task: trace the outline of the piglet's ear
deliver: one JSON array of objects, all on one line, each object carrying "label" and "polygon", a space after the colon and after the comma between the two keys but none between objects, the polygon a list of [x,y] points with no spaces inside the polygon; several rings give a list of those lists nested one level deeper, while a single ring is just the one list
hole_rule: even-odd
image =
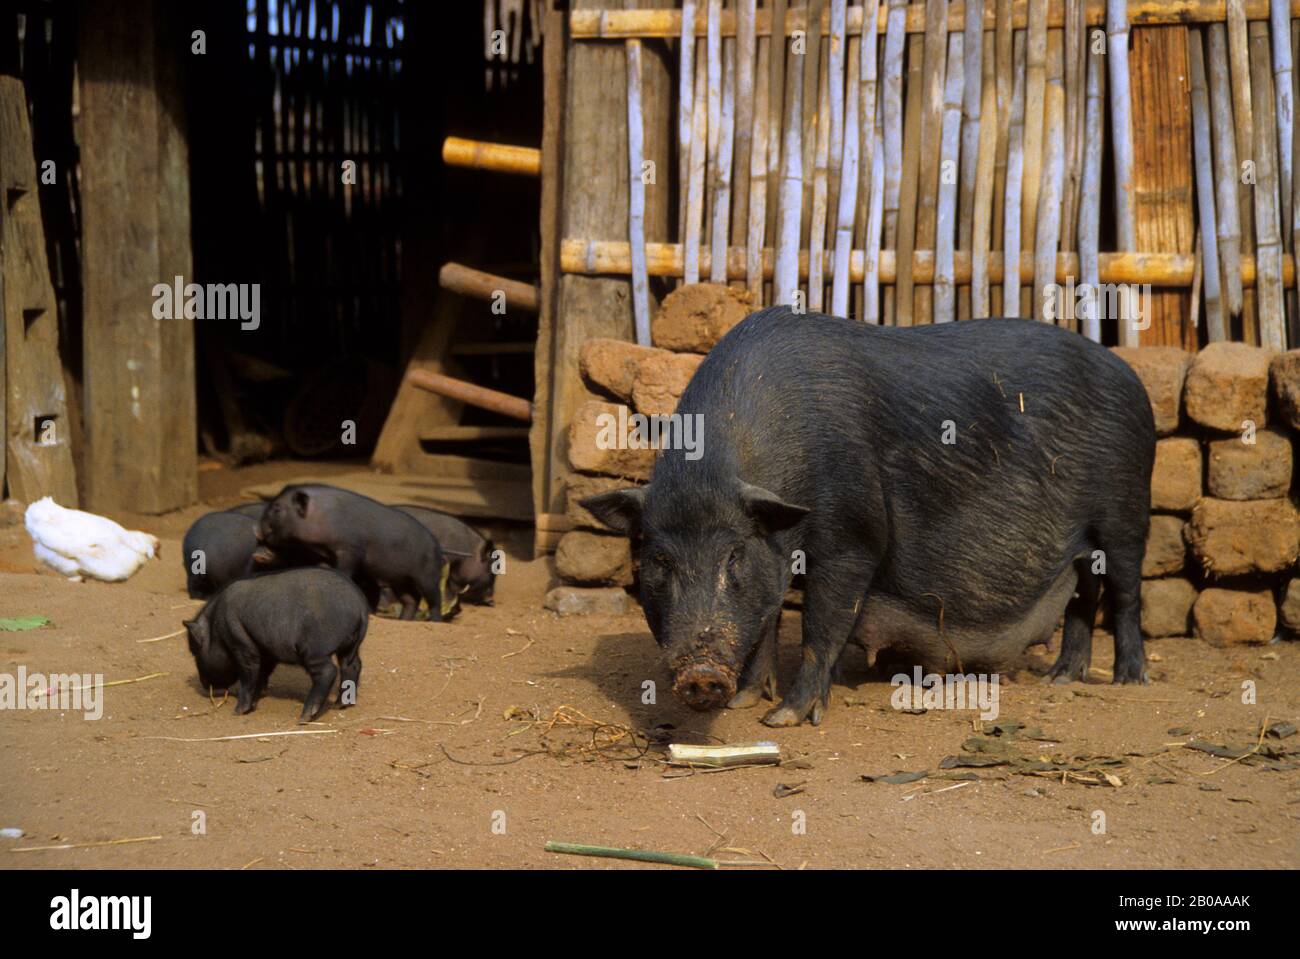
[{"label": "piglet's ear", "polygon": [[580,504],[606,525],[619,532],[630,533],[639,531],[646,492],[644,487],[634,487],[591,496],[581,499]]},{"label": "piglet's ear", "polygon": [[770,491],[741,481],[740,490],[742,505],[746,513],[767,533],[779,532],[794,525],[810,512],[808,508],[786,502]]},{"label": "piglet's ear", "polygon": [[291,497],[291,501],[299,517],[305,517],[308,507],[310,497],[308,493],[300,490],[293,493]]}]

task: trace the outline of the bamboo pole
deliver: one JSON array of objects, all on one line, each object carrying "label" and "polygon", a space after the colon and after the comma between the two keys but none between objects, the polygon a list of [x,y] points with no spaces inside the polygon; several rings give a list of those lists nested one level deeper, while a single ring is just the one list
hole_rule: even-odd
[{"label": "bamboo pole", "polygon": [[[903,149],[903,57],[906,40],[905,24],[906,16],[906,0],[889,0],[887,11],[887,23],[883,57],[884,85],[882,100],[882,144],[884,152],[883,195],[883,218],[884,246],[897,249]],[[894,323],[895,290],[885,290],[883,322]]]},{"label": "bamboo pole", "polygon": [[685,244],[688,227],[687,208],[691,177],[691,157],[694,114],[693,96],[695,79],[694,59],[695,47],[695,0],[683,0],[683,14],[681,19],[678,88],[678,177],[679,183],[678,228],[678,240]]},{"label": "bamboo pole", "polygon": [[[1023,169],[1021,191],[1021,231],[1022,243],[1035,241],[1038,210],[1038,200],[1043,174],[1043,136],[1045,108],[1047,38],[1047,0],[1028,0],[1028,25],[1026,31],[1026,67],[1023,140]],[[1038,305],[1027,303],[1023,292],[1019,315],[1034,316],[1038,313]],[[1122,249],[1135,249],[1130,245]]]},{"label": "bamboo pole", "polygon": [[701,238],[701,246],[710,246],[712,241],[713,210],[716,203],[719,172],[719,153],[722,137],[723,68],[722,55],[722,37],[720,29],[721,0],[706,0],[705,58],[707,85],[705,93],[707,150],[705,190],[704,233]]},{"label": "bamboo pole", "polygon": [[[749,180],[750,198],[747,211],[748,215],[746,277],[752,305],[756,307],[762,304],[763,278],[762,254],[767,216],[767,188],[768,124],[770,113],[768,98],[769,86],[760,81],[756,86],[753,110],[753,128],[750,176]],[[756,75],[761,78],[768,74],[770,52],[772,41],[771,37],[758,40]],[[778,56],[781,48],[777,45]]]},{"label": "bamboo pole", "polygon": [[[983,78],[984,0],[967,0],[963,31],[963,88],[959,203],[957,237],[957,248],[973,249],[972,242],[977,181],[976,177],[980,135],[981,112],[983,95],[981,84]],[[958,292],[957,316],[960,320],[971,316],[971,290],[964,288]]]},{"label": "bamboo pole", "polygon": [[[1023,33],[1014,37],[1013,91],[1012,95],[1004,211],[1003,250],[1004,256],[1013,260],[1021,255],[1021,189],[1024,166],[1024,146],[1025,46]],[[1008,271],[1003,278],[1002,314],[1006,316],[1015,317],[1020,316],[1020,274],[1016,271]]]},{"label": "bamboo pole", "polygon": [[[1287,296],[1288,320],[1285,333],[1288,345],[1292,348],[1300,347],[1300,294],[1294,291]],[[1292,20],[1290,25],[1293,68],[1291,72],[1292,84],[1292,104],[1300,102],[1300,72],[1293,67],[1300,58],[1300,20]],[[1289,239],[1288,249],[1293,253],[1300,248],[1300,186],[1293,178],[1292,187],[1292,212],[1291,219],[1292,233]],[[1296,169],[1300,169],[1300,131],[1293,131],[1292,148],[1292,169],[1294,178]]]},{"label": "bamboo pole", "polygon": [[[1249,183],[1242,172],[1254,166],[1254,126],[1248,46],[1248,25],[1243,0],[1227,0],[1226,15],[1236,148],[1237,168],[1234,178],[1237,183],[1243,255],[1253,255],[1255,247],[1253,175]],[[1243,290],[1241,339],[1248,344],[1258,344],[1258,329],[1255,290]]]},{"label": "bamboo pole", "polygon": [[782,170],[777,233],[777,242],[773,280],[773,303],[778,304],[791,304],[796,302],[799,282],[799,248],[803,176],[801,134],[801,118],[803,94],[803,71],[793,64],[787,74],[784,116],[784,131],[781,152]]},{"label": "bamboo pole", "polygon": [[1064,140],[1063,31],[1052,29],[1047,39],[1046,61],[1045,112],[1045,151],[1035,231],[1035,273],[1030,315],[1037,319],[1064,325],[1063,297],[1055,280],[1055,260],[1060,237],[1064,167]]},{"label": "bamboo pole", "polygon": [[1293,130],[1294,118],[1289,0],[1270,0],[1270,28],[1272,48],[1275,101],[1275,120],[1277,135],[1279,210],[1283,240],[1287,247],[1291,248],[1292,222],[1292,190]]},{"label": "bamboo pole", "polygon": [[628,149],[629,179],[629,240],[631,259],[631,278],[635,339],[637,344],[647,347],[651,344],[648,282],[645,259],[645,183],[642,171],[644,130],[641,100],[641,40],[631,39],[626,43]]},{"label": "bamboo pole", "polygon": [[982,37],[985,47],[982,64],[982,120],[979,131],[971,246],[972,270],[970,290],[971,316],[977,318],[989,317],[991,308],[988,272],[988,258],[990,247],[990,232],[994,183],[993,171],[997,144],[995,40],[991,33]]},{"label": "bamboo pole", "polygon": [[[946,0],[926,0],[927,29],[924,35],[924,63],[923,96],[921,103],[919,182],[918,180],[915,247],[934,248],[937,231],[937,203],[945,80],[947,63],[947,37]],[[914,290],[914,313],[912,322],[932,323],[933,290],[927,286]]]},{"label": "bamboo pole", "polygon": [[[1098,254],[1099,283],[1104,284],[1150,284],[1157,287],[1186,290],[1191,284],[1194,266],[1193,253],[1155,252],[1119,252]],[[603,241],[566,238],[560,243],[560,266],[564,273],[584,275],[628,275],[630,271],[630,252],[626,241]],[[680,244],[646,242],[648,275],[674,277],[683,272],[683,252]],[[933,250],[914,250],[910,258],[916,284],[933,284],[935,257]],[[1081,275],[1077,253],[1058,252],[1056,256],[1056,282],[1066,285]],[[884,248],[879,257],[879,278],[882,285],[895,281],[900,267],[898,252]],[[727,278],[739,279],[745,276],[747,252],[742,247],[727,250]],[[970,283],[971,257],[967,250],[954,253],[954,284]],[[1005,280],[1004,256],[998,251],[989,256],[989,276],[993,282]],[[1031,252],[1019,256],[1017,273],[1022,282],[1032,282],[1035,266]],[[1241,273],[1244,286],[1255,286],[1258,272],[1254,257],[1242,257]],[[850,282],[860,282],[863,277],[863,250],[852,250],[850,257]],[[1294,285],[1294,257],[1285,254],[1281,259],[1281,281],[1286,288]],[[765,275],[772,275],[776,258],[772,247],[764,248],[762,260]],[[806,277],[808,265],[806,252],[795,262],[795,278]]]},{"label": "bamboo pole", "polygon": [[1087,70],[1087,90],[1085,112],[1085,150],[1081,194],[1078,240],[1081,279],[1087,292],[1081,318],[1082,334],[1095,342],[1101,342],[1100,309],[1096,294],[1099,282],[1099,241],[1101,173],[1104,144],[1105,83],[1104,52],[1096,52],[1089,43]]},{"label": "bamboo pole", "polygon": [[1210,139],[1209,107],[1201,38],[1198,32],[1189,31],[1188,43],[1193,131],[1194,158],[1203,266],[1203,280],[1206,306],[1207,334],[1210,342],[1217,342],[1227,339],[1227,329],[1221,302],[1213,169]]},{"label": "bamboo pole", "polygon": [[[859,173],[857,214],[855,218],[855,240],[861,244],[867,255],[871,255],[872,242],[869,238],[872,198],[878,186],[878,178],[874,175],[879,138],[878,107],[878,15],[879,0],[864,0],[863,28],[859,48],[859,80],[861,87],[858,100],[859,118]],[[865,274],[859,305],[859,314],[865,321],[867,314],[868,279]],[[871,307],[871,312],[878,323],[879,313],[878,304]],[[879,230],[873,245],[879,250]]]},{"label": "bamboo pole", "polygon": [[856,191],[859,180],[859,101],[860,37],[851,37],[847,45],[848,71],[844,109],[845,123],[835,239],[830,313],[837,316],[849,316],[849,256],[852,247],[855,215],[858,206]]},{"label": "bamboo pole", "polygon": [[755,68],[756,38],[754,23],[756,11],[756,0],[738,0],[736,8],[737,26],[735,84],[735,145],[734,206],[731,235],[733,246],[746,242],[749,225],[750,180],[754,166],[751,157],[753,147],[755,96],[755,85],[762,86],[760,79],[767,71]]},{"label": "bamboo pole", "polygon": [[818,312],[822,310],[824,290],[824,252],[827,221],[828,165],[830,122],[829,115],[829,78],[823,73],[820,77],[818,96],[819,103],[816,128],[817,135],[814,156],[813,187],[813,200],[810,218],[809,240],[810,266],[807,302],[810,310]]},{"label": "bamboo pole", "polygon": [[[1077,248],[1077,226],[1082,174],[1085,120],[1087,38],[1083,0],[1067,0],[1064,27],[1065,72],[1064,77],[1065,103],[1065,168],[1062,206],[1061,249],[1072,250]],[[1070,315],[1072,329],[1077,326],[1072,313],[1073,303],[1067,303],[1066,308]]]},{"label": "bamboo pole", "polygon": [[[778,39],[770,38],[768,104],[769,111],[768,126],[767,189],[767,218],[765,226],[765,235],[775,237],[777,233],[777,218],[780,207],[779,199],[781,187],[781,158],[783,131],[783,112],[785,97],[785,69],[788,52],[786,41],[782,37]],[[785,23],[787,0],[773,0],[771,10],[775,22]]]},{"label": "bamboo pole", "polygon": [[935,236],[936,270],[933,323],[955,321],[955,295],[952,276],[955,239],[956,215],[962,110],[964,95],[964,36],[960,33],[951,33],[948,38],[948,59],[943,108],[940,144],[940,177]]},{"label": "bamboo pole", "polygon": [[1273,113],[1274,104],[1270,68],[1270,40],[1267,23],[1256,21],[1250,23],[1248,30],[1251,59],[1251,85],[1257,98],[1254,104],[1254,148],[1256,167],[1256,180],[1254,192],[1256,231],[1256,258],[1258,265],[1259,345],[1269,349],[1285,349],[1282,256],[1277,207],[1277,175],[1275,163],[1276,135]]},{"label": "bamboo pole", "polygon": [[[1013,27],[1012,0],[997,0],[995,27],[997,122],[997,140],[994,164],[994,179],[990,250],[1003,250],[1010,119],[1013,88]],[[990,315],[1004,315],[1002,289],[990,289]]]},{"label": "bamboo pole", "polygon": [[[885,188],[885,170],[884,150],[878,149],[872,154],[871,197],[869,202],[863,261],[863,321],[872,324],[880,324],[879,268],[880,246],[883,216],[883,199]],[[883,138],[882,120],[883,110],[878,106],[875,122],[874,140],[879,141]],[[850,256],[850,271],[852,261]]]},{"label": "bamboo pole", "polygon": [[[1136,249],[1133,180],[1133,148],[1128,51],[1129,29],[1125,0],[1107,0],[1107,22],[1112,140],[1114,163],[1116,213],[1116,244],[1122,250]],[[1124,346],[1137,345],[1138,332],[1132,323],[1118,322],[1119,345]],[[1122,315],[1131,317],[1137,315],[1131,305]]]},{"label": "bamboo pole", "polygon": [[[803,84],[804,97],[801,135],[802,155],[802,168],[808,172],[814,171],[820,89],[822,32],[811,28],[823,20],[826,0],[804,0],[805,50],[802,60]],[[813,192],[813,179],[810,175],[802,184],[801,215],[801,243],[806,247],[809,241]]]},{"label": "bamboo pole", "polygon": [[909,49],[902,165],[903,179],[900,187],[897,241],[895,245],[901,267],[895,282],[893,315],[888,318],[895,326],[913,326],[914,308],[914,288],[912,270],[912,251],[917,247],[917,236],[921,106],[923,95],[922,71],[924,38],[914,34],[907,39]]},{"label": "bamboo pole", "polygon": [[841,177],[840,172],[843,154],[845,95],[846,20],[847,0],[831,0],[827,66],[829,106],[828,172],[826,205],[828,220],[824,234],[827,247],[834,249],[834,234],[837,228],[836,218]]},{"label": "bamboo pole", "polygon": [[1238,202],[1238,184],[1240,172],[1237,161],[1234,136],[1232,105],[1229,86],[1226,33],[1224,24],[1211,24],[1208,28],[1208,76],[1212,114],[1211,131],[1214,156],[1217,239],[1221,268],[1222,285],[1228,313],[1235,317],[1242,313],[1243,292],[1240,275],[1241,229]]},{"label": "bamboo pole", "polygon": [[540,176],[541,151],[536,148],[509,145],[452,137],[446,137],[442,149],[442,158],[445,165],[528,176]]},{"label": "bamboo pole", "polygon": [[686,228],[684,244],[686,258],[684,280],[687,284],[699,283],[700,269],[700,258],[704,217],[704,187],[706,160],[706,126],[707,122],[706,83],[706,64],[697,58],[695,66],[695,81],[692,102],[693,109]]},{"label": "bamboo pole", "polygon": [[[736,71],[734,41],[728,40],[724,42],[723,59],[723,92],[720,117],[721,127],[718,140],[717,163],[714,175],[713,219],[711,233],[712,255],[714,264],[725,258],[730,232],[729,227],[732,167],[735,125],[734,119]],[[721,283],[726,281],[725,275],[719,273],[716,268],[710,278],[712,282]]]}]

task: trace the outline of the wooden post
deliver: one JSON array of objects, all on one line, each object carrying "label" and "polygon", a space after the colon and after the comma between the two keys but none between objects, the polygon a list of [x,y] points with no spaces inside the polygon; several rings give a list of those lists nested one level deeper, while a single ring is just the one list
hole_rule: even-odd
[{"label": "wooden post", "polygon": [[1253,143],[1256,166],[1256,181],[1253,189],[1257,237],[1259,345],[1271,349],[1285,349],[1284,322],[1283,261],[1277,204],[1276,133],[1270,55],[1270,42],[1267,24],[1256,20],[1248,26],[1252,88],[1255,96],[1253,123]]},{"label": "wooden post", "polygon": [[1221,298],[1213,169],[1210,136],[1209,104],[1202,43],[1199,32],[1189,36],[1189,62],[1191,73],[1192,112],[1200,238],[1203,260],[1203,274],[1209,342],[1217,342],[1226,339],[1226,327]]},{"label": "wooden post", "polygon": [[[1216,205],[1217,244],[1220,256],[1224,298],[1228,312],[1233,317],[1240,315],[1243,307],[1243,290],[1240,274],[1241,234],[1238,193],[1240,173],[1236,153],[1232,103],[1230,99],[1226,31],[1223,24],[1211,24],[1208,30],[1208,82],[1212,107],[1211,132],[1213,146]],[[1225,317],[1224,336],[1228,333]]]},{"label": "wooden post", "polygon": [[[125,0],[117,5],[83,2],[80,7],[79,70],[81,85],[82,256],[84,273],[84,331],[85,489],[91,509],[161,513],[185,506],[197,500],[194,322],[235,323],[240,319],[154,319],[153,286],[191,275],[189,178],[182,91],[177,60],[189,54],[189,38],[170,31],[170,5],[160,0]],[[240,277],[221,277],[221,282],[240,283]]]},{"label": "wooden post", "polygon": [[[1136,250],[1135,220],[1133,186],[1133,133],[1128,50],[1129,33],[1126,0],[1107,0],[1107,19],[1109,86],[1114,174],[1116,244],[1120,250],[1131,251]],[[1138,333],[1131,323],[1120,321],[1118,325],[1118,341],[1121,346],[1137,345]]]}]

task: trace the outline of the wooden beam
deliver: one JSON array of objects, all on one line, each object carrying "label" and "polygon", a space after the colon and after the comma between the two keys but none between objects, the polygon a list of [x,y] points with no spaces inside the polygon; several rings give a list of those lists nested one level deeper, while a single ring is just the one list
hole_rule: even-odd
[{"label": "wooden beam", "polygon": [[188,54],[188,39],[171,30],[173,8],[163,0],[130,0],[113,6],[83,1],[79,10],[82,249],[84,301],[85,488],[90,507],[99,511],[123,509],[156,514],[189,505],[197,500],[194,320],[154,318],[151,289],[191,274],[189,176],[182,89],[176,57]]},{"label": "wooden beam", "polygon": [[532,405],[527,400],[484,387],[456,378],[416,369],[408,371],[405,378],[407,382],[423,390],[444,396],[525,422],[532,422]]},{"label": "wooden beam", "polygon": [[439,284],[445,289],[469,297],[490,302],[502,301],[503,306],[534,312],[538,310],[538,291],[534,285],[488,273],[454,262],[448,262],[442,266],[439,272]]}]

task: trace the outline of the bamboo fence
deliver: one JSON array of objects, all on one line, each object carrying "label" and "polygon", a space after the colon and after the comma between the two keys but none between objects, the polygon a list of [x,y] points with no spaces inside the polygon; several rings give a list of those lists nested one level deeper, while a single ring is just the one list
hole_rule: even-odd
[{"label": "bamboo fence", "polygon": [[[1300,346],[1294,256],[1300,242],[1295,56],[1300,46],[1300,0],[687,0],[677,9],[573,10],[568,16],[570,43],[622,42],[628,55],[628,241],[565,237],[559,245],[562,272],[629,276],[638,340],[648,339],[649,277],[729,283],[749,291],[754,307],[776,303],[902,326],[1005,314],[1057,323],[1106,343],[1243,341],[1277,349]],[[1187,150],[1180,172],[1193,187],[1151,201],[1152,109],[1184,131]],[[675,71],[674,110],[644,112],[638,79],[642,43],[665,43]],[[1151,286],[1192,294],[1171,339],[1151,335],[1142,305]],[[644,222],[647,189],[675,190],[676,243],[646,242]],[[641,181],[641,145],[653,123],[675,142],[673,175]],[[1134,48],[1160,30],[1189,76],[1152,78],[1153,47]],[[1172,102],[1149,103],[1152,82],[1173,91]],[[1139,238],[1158,239],[1167,249],[1139,249]]]}]

